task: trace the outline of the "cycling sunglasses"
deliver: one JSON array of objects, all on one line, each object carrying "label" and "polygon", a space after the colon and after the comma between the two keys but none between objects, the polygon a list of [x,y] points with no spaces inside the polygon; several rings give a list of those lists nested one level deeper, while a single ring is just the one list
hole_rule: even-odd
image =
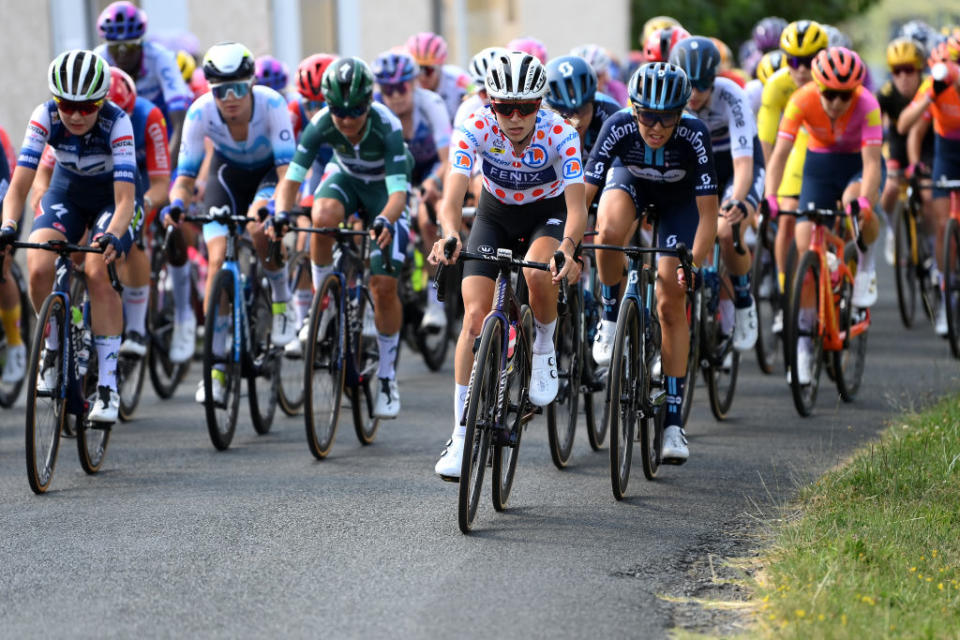
[{"label": "cycling sunglasses", "polygon": [[107,43],[107,50],[112,55],[122,55],[133,50],[137,50],[142,47],[143,37],[135,39],[111,42]]},{"label": "cycling sunglasses", "polygon": [[309,111],[316,111],[321,109],[325,106],[325,102],[320,100],[313,100],[307,101],[304,104],[305,109]]},{"label": "cycling sunglasses", "polygon": [[652,127],[659,123],[665,129],[676,126],[683,112],[679,111],[668,111],[664,112],[658,111],[653,111],[635,108],[634,113],[639,122],[647,127]]},{"label": "cycling sunglasses", "polygon": [[420,65],[420,71],[421,75],[428,76],[432,76],[437,71],[437,67],[432,65]]},{"label": "cycling sunglasses", "polygon": [[251,82],[241,81],[243,82],[229,82],[211,85],[210,88],[215,97],[222,100],[225,99],[232,93],[235,99],[243,99],[250,91],[252,86]]},{"label": "cycling sunglasses", "polygon": [[847,90],[836,90],[826,89],[820,91],[820,95],[828,102],[831,102],[839,98],[843,102],[847,102],[852,99],[853,91]]},{"label": "cycling sunglasses", "polygon": [[812,62],[816,55],[811,55],[807,56],[787,56],[787,62],[790,67],[794,69],[798,69],[802,67],[811,68]]},{"label": "cycling sunglasses", "polygon": [[343,108],[332,105],[328,105],[331,114],[339,118],[358,118],[366,114],[370,107],[370,103],[368,102],[363,103],[363,104],[347,108]]},{"label": "cycling sunglasses", "polygon": [[98,111],[104,103],[103,99],[95,101],[83,101],[79,102],[60,99],[55,97],[54,99],[57,105],[58,110],[64,115],[71,115],[74,113],[78,113],[83,116],[88,116]]},{"label": "cycling sunglasses", "polygon": [[919,71],[915,66],[911,65],[899,65],[892,67],[891,72],[895,76],[904,74],[911,75],[917,73]]},{"label": "cycling sunglasses", "polygon": [[505,117],[512,117],[513,113],[518,113],[522,117],[530,116],[539,110],[541,103],[540,99],[532,101],[515,101],[503,102],[491,101],[491,108],[497,113]]},{"label": "cycling sunglasses", "polygon": [[407,93],[408,87],[406,82],[401,82],[399,83],[388,83],[380,85],[381,91],[384,96],[391,96],[395,94],[404,95]]}]

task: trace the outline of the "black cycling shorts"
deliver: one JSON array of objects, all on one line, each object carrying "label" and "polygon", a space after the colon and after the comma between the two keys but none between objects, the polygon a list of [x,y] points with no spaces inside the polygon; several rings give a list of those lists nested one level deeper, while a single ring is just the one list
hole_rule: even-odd
[{"label": "black cycling shorts", "polygon": [[[262,168],[250,170],[231,165],[228,160],[216,152],[212,159],[202,205],[203,214],[208,214],[215,208],[220,211],[227,207],[232,215],[245,216],[253,203],[259,200],[267,200],[272,197],[278,181],[275,167],[271,165]],[[205,224],[203,229],[205,241],[224,236],[228,233],[226,225],[216,222]]]},{"label": "black cycling shorts", "polygon": [[[497,248],[509,248],[517,252],[519,245],[528,246],[539,237],[546,236],[562,241],[566,217],[566,203],[563,195],[519,205],[505,205],[483,189],[467,244],[467,251],[496,256]],[[498,273],[498,267],[495,263],[476,260],[464,262],[463,277],[478,275],[495,280]]]}]

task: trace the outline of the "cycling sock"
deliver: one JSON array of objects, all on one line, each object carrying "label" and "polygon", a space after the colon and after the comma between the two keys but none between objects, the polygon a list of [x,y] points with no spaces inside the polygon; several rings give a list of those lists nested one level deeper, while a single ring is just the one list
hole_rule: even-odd
[{"label": "cycling sock", "polygon": [[453,435],[461,438],[465,437],[466,427],[461,424],[465,408],[465,404],[469,388],[469,385],[455,384],[454,404],[455,422]]},{"label": "cycling sock", "polygon": [[308,318],[313,297],[313,292],[309,289],[296,289],[293,295],[293,303],[297,315],[298,323],[302,326]]},{"label": "cycling sock", "polygon": [[735,306],[733,301],[729,299],[722,299],[717,303],[720,311],[720,329],[722,334],[728,336],[733,332],[735,321]]},{"label": "cycling sock", "polygon": [[378,367],[378,378],[395,379],[395,367],[396,357],[399,340],[399,332],[388,335],[378,333],[379,360]]},{"label": "cycling sock", "polygon": [[137,287],[125,286],[122,294],[123,310],[124,316],[126,323],[126,330],[138,333],[142,335],[146,335],[146,328],[145,324],[149,294],[149,285]]},{"label": "cycling sock", "polygon": [[288,279],[288,265],[286,264],[280,269],[274,271],[263,269],[269,283],[271,291],[273,303],[285,303],[289,301],[291,296]]},{"label": "cycling sock", "polygon": [[609,321],[616,322],[619,309],[620,293],[620,282],[613,285],[601,284],[601,299],[603,307],[603,319]]},{"label": "cycling sock", "polygon": [[330,274],[333,273],[333,267],[330,265],[322,266],[311,262],[311,273],[314,290],[319,291],[323,283]]},{"label": "cycling sock", "polygon": [[747,274],[730,276],[734,286],[735,298],[735,303],[737,308],[745,308],[750,306],[752,302],[752,298],[750,288],[750,276],[748,272]]},{"label": "cycling sock", "polygon": [[677,426],[682,428],[682,405],[685,381],[684,377],[665,376],[666,392],[666,411],[664,427]]},{"label": "cycling sock", "polygon": [[116,373],[118,358],[118,354],[121,342],[121,336],[101,336],[99,335],[94,337],[97,352],[98,362],[98,386],[106,386],[115,392],[117,389]]},{"label": "cycling sock", "polygon": [[554,351],[554,333],[557,321],[556,317],[553,321],[544,324],[535,319],[534,320],[535,337],[531,352],[536,355],[548,354]]},{"label": "cycling sock", "polygon": [[190,276],[191,264],[188,262],[182,265],[178,266],[167,265],[167,273],[171,280],[175,310],[175,322],[182,323],[188,320],[189,316],[193,314],[193,310],[190,304]]},{"label": "cycling sock", "polygon": [[861,253],[858,247],[858,271],[861,270],[871,271],[875,270],[875,248],[876,242],[868,245],[866,251]]},{"label": "cycling sock", "polygon": [[20,330],[21,310],[21,306],[19,302],[11,309],[0,309],[0,318],[8,347],[14,347],[22,344],[22,338]]},{"label": "cycling sock", "polygon": [[50,351],[58,349],[60,342],[60,331],[58,325],[58,318],[55,316],[50,316],[47,323],[49,330],[45,338],[45,348]]},{"label": "cycling sock", "polygon": [[225,355],[227,337],[232,324],[232,317],[229,315],[217,315],[214,327],[214,335],[212,339],[212,345],[211,349],[214,356],[221,357]]},{"label": "cycling sock", "polygon": [[779,291],[782,295],[785,291],[786,274],[778,270],[777,279]]}]

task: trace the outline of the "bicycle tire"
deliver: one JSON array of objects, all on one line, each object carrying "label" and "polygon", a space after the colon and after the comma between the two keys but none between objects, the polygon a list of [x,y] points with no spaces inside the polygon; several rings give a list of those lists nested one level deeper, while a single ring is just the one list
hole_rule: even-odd
[{"label": "bicycle tire", "polygon": [[[766,374],[773,374],[782,351],[779,334],[775,334],[772,329],[773,317],[783,305],[777,279],[777,271],[775,259],[766,242],[766,236],[769,232],[766,218],[761,225],[757,244],[753,256],[751,271],[751,284],[752,294],[756,302],[758,337],[754,348],[760,370]],[[769,291],[760,291],[764,286]]]},{"label": "bicycle tire", "polygon": [[686,295],[686,315],[689,328],[689,346],[685,377],[684,393],[681,408],[682,427],[686,427],[692,407],[700,363],[700,339],[701,319],[703,312],[703,306],[702,291],[697,291]]},{"label": "bicycle tire", "polygon": [[511,446],[495,443],[492,456],[492,488],[491,495],[494,509],[499,512],[505,510],[512,490],[523,432],[527,421],[531,418],[532,409],[528,400],[529,384],[531,373],[531,342],[533,331],[533,313],[525,303],[520,309],[520,322],[521,328],[516,342],[512,370],[508,375],[506,381],[507,388],[503,396],[504,406],[501,413],[505,417],[504,425],[514,441]]},{"label": "bicycle tire", "polygon": [[569,462],[572,452],[578,419],[582,366],[585,350],[579,287],[564,284],[567,288],[565,305],[558,315],[555,338],[559,388],[556,399],[546,408],[548,441],[552,460],[557,469],[564,469]]},{"label": "bicycle tire", "polygon": [[[152,386],[160,399],[168,399],[173,396],[177,388],[184,378],[190,366],[190,359],[182,363],[174,363],[169,360],[168,354],[172,335],[175,313],[172,295],[168,295],[165,284],[166,276],[166,263],[161,263],[162,257],[159,253],[154,255],[150,289],[150,296],[148,304],[147,326],[151,345],[147,355],[147,366]],[[191,289],[194,282],[191,278]]]},{"label": "bicycle tire", "polygon": [[784,279],[784,291],[781,298],[783,304],[781,344],[783,351],[783,359],[785,370],[786,370],[790,362],[789,352],[793,343],[793,338],[790,334],[790,324],[788,319],[791,314],[791,309],[790,305],[793,300],[793,293],[792,289],[797,270],[798,256],[798,250],[794,239],[791,239],[786,260],[786,273]]},{"label": "bicycle tire", "polygon": [[[35,494],[45,493],[52,483],[66,411],[66,394],[56,393],[41,396],[36,383],[27,385],[25,420],[25,456],[29,486]],[[49,330],[49,320],[56,317],[58,328],[66,326],[67,312],[63,297],[51,294],[43,303],[37,322],[38,329],[32,339],[26,375],[28,380],[37,381],[40,370],[41,360],[45,346],[45,336]],[[64,350],[61,346],[55,367],[58,373],[56,386],[59,390],[66,382],[63,378],[63,362]]]},{"label": "bicycle tire", "polygon": [[147,362],[150,346],[148,341],[148,354],[140,357],[136,357],[120,355],[118,359],[117,372],[118,394],[120,398],[118,417],[120,421],[126,422],[131,420],[139,404],[146,375]]},{"label": "bicycle tire", "polygon": [[480,344],[475,357],[465,411],[465,435],[458,491],[458,526],[464,535],[471,531],[479,505],[488,452],[496,414],[502,340],[502,325],[497,321],[491,319],[486,321],[481,333]]},{"label": "bicycle tire", "polygon": [[[701,325],[701,364],[708,392],[710,408],[716,420],[720,421],[726,418],[732,405],[735,393],[741,354],[733,346],[731,337],[722,335],[720,317],[716,314],[711,315],[703,313]],[[725,274],[725,269],[721,269],[719,295],[732,300],[736,296]],[[717,308],[718,314],[720,309],[719,304]]]},{"label": "bicycle tire", "polygon": [[[355,433],[362,446],[372,444],[380,427],[381,419],[373,416],[377,380],[377,372],[379,364],[379,344],[376,336],[369,337],[363,335],[361,327],[366,307],[370,303],[366,295],[361,294],[357,308],[359,321],[358,325],[350,329],[353,348],[351,352],[359,379],[358,385],[348,387],[348,397],[351,403]],[[401,349],[398,343],[397,357]]]},{"label": "bicycle tire", "polygon": [[944,287],[948,332],[948,336],[951,352],[954,358],[960,358],[960,224],[955,218],[950,218],[947,222],[945,233],[943,269]]},{"label": "bicycle tire", "polygon": [[321,285],[314,297],[309,318],[308,340],[305,346],[304,381],[304,411],[306,435],[309,449],[318,460],[326,457],[332,448],[338,426],[344,388],[345,373],[344,358],[344,331],[342,325],[344,297],[339,277],[331,273]]},{"label": "bicycle tire", "polygon": [[899,215],[895,215],[896,223],[894,234],[895,239],[894,250],[894,271],[899,314],[904,327],[909,329],[913,326],[916,310],[917,286],[917,270],[918,266],[914,260],[912,248],[918,239],[913,236],[914,227],[911,223],[912,213],[902,206]]},{"label": "bicycle tire", "polygon": [[270,432],[278,404],[280,372],[279,368],[284,349],[273,345],[271,341],[272,319],[272,307],[265,289],[260,288],[256,293],[247,316],[251,344],[246,346],[245,352],[248,359],[247,381],[248,399],[252,425],[257,435],[264,435]]},{"label": "bicycle tire", "polygon": [[823,360],[823,348],[821,331],[817,325],[819,321],[819,309],[824,302],[820,298],[819,278],[821,265],[819,255],[813,251],[807,251],[803,256],[796,271],[794,282],[791,288],[792,297],[789,320],[790,332],[789,361],[791,373],[797,371],[797,353],[800,336],[798,325],[803,289],[804,279],[809,278],[815,295],[814,307],[817,311],[813,328],[802,333],[806,338],[808,333],[812,341],[813,353],[813,368],[810,385],[800,385],[797,375],[791,375],[790,386],[795,407],[799,415],[806,417],[811,415],[816,399]]},{"label": "bicycle tire", "polygon": [[[94,475],[101,470],[109,443],[111,432],[109,424],[106,428],[94,427],[84,416],[75,420],[75,429],[77,450],[81,468],[89,475]],[[83,398],[88,399],[94,397],[97,391],[99,361],[91,354],[86,373],[79,382]],[[82,284],[82,279],[77,278],[73,281]]]},{"label": "bicycle tire", "polygon": [[641,344],[644,339],[640,331],[639,306],[635,298],[628,296],[622,300],[618,314],[616,334],[609,369],[605,414],[610,440],[610,476],[613,495],[618,500],[623,499],[628,485],[632,459],[632,452],[636,423],[642,407],[638,406],[640,400],[637,396],[637,379],[643,366],[640,360],[643,348]]},{"label": "bicycle tire", "polygon": [[[219,450],[225,450],[230,446],[235,432],[239,408],[241,376],[240,364],[233,359],[233,331],[239,310],[234,307],[234,277],[231,271],[221,271],[216,275],[208,303],[205,324],[203,359],[203,378],[205,397],[204,407],[208,431],[212,444]],[[214,362],[213,348],[216,319],[223,311],[230,321],[224,354],[218,363]],[[215,364],[223,365],[225,396],[223,406],[218,406],[214,401],[212,391],[212,374]]]},{"label": "bicycle tire", "polygon": [[[11,259],[10,276],[17,285],[19,302],[21,311],[20,328],[21,343],[25,349],[31,344],[33,317],[34,319],[33,308],[27,293],[27,288],[20,269],[17,263]],[[17,382],[11,385],[0,385],[0,408],[10,408],[15,403],[23,387],[26,375]],[[0,327],[0,342],[2,346],[0,350],[3,354],[3,364],[5,364],[6,358],[7,341],[1,325]]]},{"label": "bicycle tire", "polygon": [[[306,391],[304,373],[305,367],[300,358],[289,357],[284,353],[280,355],[279,370],[278,393],[277,400],[281,411],[288,416],[296,416],[303,410]],[[310,279],[310,260],[307,252],[293,252],[288,261],[289,285],[291,291],[295,291],[303,278]],[[305,357],[305,345],[301,344],[301,358]],[[295,339],[299,341],[299,334]]]},{"label": "bicycle tire", "polygon": [[[415,331],[415,344],[424,362],[430,371],[440,371],[446,359],[452,335],[452,328],[456,307],[455,292],[457,288],[457,283],[453,282],[453,269],[444,269],[444,276],[447,281],[445,286],[446,296],[443,304],[446,320],[446,326],[441,330],[432,332],[423,329],[418,326]],[[432,283],[427,283],[428,287],[433,286]]]},{"label": "bicycle tire", "polygon": [[[835,381],[840,397],[846,402],[851,402],[859,389],[864,372],[867,337],[866,331],[858,336],[846,339],[843,350],[831,352]],[[858,314],[852,303],[853,279],[845,277],[840,286],[840,292],[837,302],[837,314],[839,330],[849,336],[850,328],[855,324]],[[857,249],[855,244],[851,242],[845,246],[844,260],[852,274],[856,274],[857,260]]]},{"label": "bicycle tire", "polygon": [[[600,379],[602,373],[598,368],[592,357],[592,350],[588,332],[591,326],[595,327],[602,311],[597,298],[591,293],[588,305],[587,297],[583,295],[582,316],[581,323],[584,329],[584,347],[582,385],[583,389],[584,411],[589,445],[593,451],[599,451],[605,442],[607,424],[600,408],[602,401],[602,396],[598,399],[598,393],[602,392],[605,386]],[[594,268],[592,276],[593,285],[591,291],[598,291],[600,285]]]}]

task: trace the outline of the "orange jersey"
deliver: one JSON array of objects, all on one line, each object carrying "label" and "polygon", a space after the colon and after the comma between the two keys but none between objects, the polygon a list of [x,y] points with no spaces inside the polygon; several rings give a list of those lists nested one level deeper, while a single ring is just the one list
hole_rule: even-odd
[{"label": "orange jersey", "polygon": [[918,103],[929,96],[932,101],[928,110],[932,115],[935,132],[941,137],[953,140],[960,140],[960,93],[955,82],[938,96],[934,96],[932,90],[933,78],[927,77],[921,85],[914,97],[913,103]]},{"label": "orange jersey", "polygon": [[876,97],[861,86],[855,90],[846,111],[836,120],[832,121],[821,105],[818,86],[813,81],[795,91],[788,102],[779,128],[778,137],[793,141],[802,125],[809,133],[808,151],[824,153],[856,153],[866,146],[881,145],[883,141],[881,113]]}]

